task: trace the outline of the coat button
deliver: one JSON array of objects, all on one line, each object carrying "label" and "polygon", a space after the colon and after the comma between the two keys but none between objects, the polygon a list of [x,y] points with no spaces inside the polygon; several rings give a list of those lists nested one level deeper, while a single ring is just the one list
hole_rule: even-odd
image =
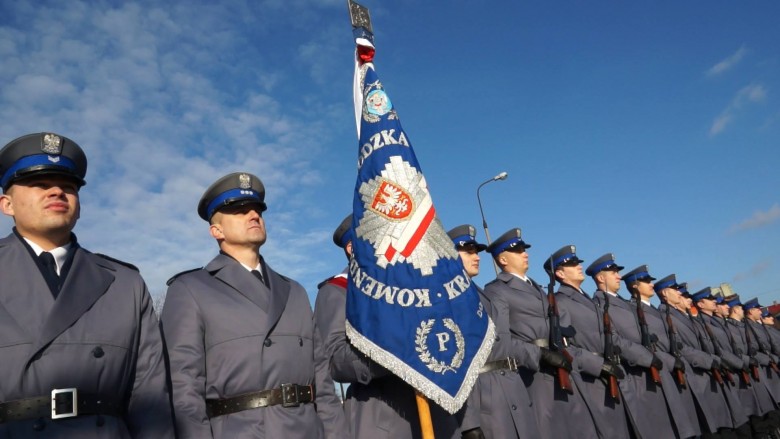
[{"label": "coat button", "polygon": [[264,342],[264,346],[266,347],[270,347],[272,344],[272,343],[271,339],[266,339]]},{"label": "coat button", "polygon": [[303,346],[303,341],[301,337],[299,337],[299,346]]},{"label": "coat button", "polygon": [[503,370],[501,370],[500,373],[500,375],[504,376],[505,375],[505,371]]},{"label": "coat button", "polygon": [[95,358],[100,358],[104,356],[104,351],[101,346],[97,346],[97,347],[93,349],[92,353]]},{"label": "coat button", "polygon": [[42,419],[44,418],[38,418],[33,425],[33,430],[37,431],[41,431],[44,430],[46,425],[44,420]]},{"label": "coat button", "polygon": [[500,336],[497,335],[495,338],[495,341],[500,341]]},{"label": "coat button", "polygon": [[512,410],[516,410],[517,408],[517,406],[513,404],[511,407]]}]

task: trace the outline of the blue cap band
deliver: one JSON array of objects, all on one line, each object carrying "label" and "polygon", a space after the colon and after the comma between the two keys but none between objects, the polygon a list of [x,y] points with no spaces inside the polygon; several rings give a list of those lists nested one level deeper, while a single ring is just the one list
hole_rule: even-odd
[{"label": "blue cap band", "polygon": [[472,242],[476,242],[474,238],[471,235],[467,234],[466,235],[462,235],[452,238],[453,244],[458,245],[462,242],[468,243]]},{"label": "blue cap band", "polygon": [[650,277],[649,273],[644,271],[642,271],[629,276],[629,277],[623,279],[625,283],[628,283],[636,281],[635,280],[647,277]]},{"label": "blue cap band", "polygon": [[[5,173],[0,181],[0,187],[6,187],[7,183],[14,177],[16,172],[22,169],[45,165],[49,167],[59,167],[73,172],[75,176],[78,176],[75,163],[67,157],[60,155],[38,154],[24,157],[16,161]],[[58,159],[55,163],[49,158],[55,157]]]},{"label": "blue cap band", "polygon": [[216,209],[230,203],[230,202],[245,199],[256,199],[258,203],[262,203],[262,201],[259,193],[251,189],[242,189],[236,188],[224,192],[211,201],[206,209],[209,220],[213,215]]},{"label": "blue cap band", "polygon": [[654,290],[657,292],[665,288],[670,287],[676,284],[676,280],[666,280],[666,281],[659,283],[655,284]]},{"label": "blue cap band", "polygon": [[520,243],[524,242],[521,239],[517,238],[513,238],[506,241],[492,249],[491,253],[494,257],[501,253],[511,246],[512,244],[516,243]]},{"label": "blue cap band", "polygon": [[553,268],[556,268],[559,264],[568,259],[576,258],[576,254],[574,253],[568,253],[556,258],[553,262]]},{"label": "blue cap band", "polygon": [[606,268],[610,266],[615,265],[615,261],[610,259],[592,268],[591,271],[592,275],[595,275],[602,271]]}]

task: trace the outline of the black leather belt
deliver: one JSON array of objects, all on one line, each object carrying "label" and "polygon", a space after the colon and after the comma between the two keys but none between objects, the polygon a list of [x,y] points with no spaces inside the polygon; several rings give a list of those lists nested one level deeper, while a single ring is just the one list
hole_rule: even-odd
[{"label": "black leather belt", "polygon": [[505,359],[486,363],[484,365],[480,370],[480,374],[486,373],[498,370],[507,369],[511,371],[518,371],[518,365],[516,359],[510,357]]},{"label": "black leather belt", "polygon": [[50,395],[23,399],[0,403],[0,424],[7,422],[41,418],[45,418],[54,420],[74,417],[82,415],[99,415],[122,416],[124,409],[124,405],[112,399],[101,395],[81,393],[74,388],[52,390]]},{"label": "black leather belt", "polygon": [[254,392],[223,399],[207,399],[206,404],[207,414],[209,418],[216,417],[251,409],[276,405],[280,404],[284,407],[296,407],[303,403],[309,403],[314,401],[315,397],[315,389],[314,385],[282,384],[280,388]]}]

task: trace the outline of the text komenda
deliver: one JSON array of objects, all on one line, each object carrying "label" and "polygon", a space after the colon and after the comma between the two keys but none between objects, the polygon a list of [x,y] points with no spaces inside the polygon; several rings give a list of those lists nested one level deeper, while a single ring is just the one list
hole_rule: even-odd
[{"label": "text komenda", "polygon": [[[350,279],[357,289],[367,296],[375,300],[384,300],[391,305],[399,305],[403,307],[431,307],[430,290],[426,288],[403,288],[387,285],[373,278],[363,271],[356,260],[352,259],[349,265]],[[471,280],[465,271],[441,286],[450,300],[459,296],[471,286]]]}]

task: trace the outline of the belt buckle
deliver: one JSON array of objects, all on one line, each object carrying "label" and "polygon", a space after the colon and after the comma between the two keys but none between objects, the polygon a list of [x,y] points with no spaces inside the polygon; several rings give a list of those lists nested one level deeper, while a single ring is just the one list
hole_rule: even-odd
[{"label": "belt buckle", "polygon": [[53,420],[78,416],[78,390],[75,388],[69,388],[65,389],[53,389],[51,392],[51,419]]},{"label": "belt buckle", "polygon": [[297,390],[297,385],[290,383],[286,383],[281,385],[282,397],[282,407],[296,407],[300,405],[299,396]]},{"label": "belt buckle", "polygon": [[507,361],[508,369],[511,371],[517,371],[518,369],[518,365],[517,360],[513,357],[507,357]]}]

